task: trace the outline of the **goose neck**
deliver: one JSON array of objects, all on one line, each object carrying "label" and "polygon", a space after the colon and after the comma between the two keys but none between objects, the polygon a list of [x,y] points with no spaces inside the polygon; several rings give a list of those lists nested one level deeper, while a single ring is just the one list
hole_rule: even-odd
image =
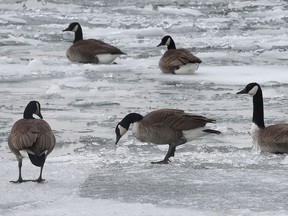
[{"label": "goose neck", "polygon": [[127,129],[129,128],[130,124],[132,124],[132,123],[141,121],[143,118],[143,116],[137,113],[131,113],[127,115],[122,119],[121,123],[120,121],[121,126],[122,126]]},{"label": "goose neck", "polygon": [[83,35],[81,26],[79,24],[79,26],[76,32],[75,33],[75,37],[73,43],[76,43],[78,41],[83,40]]},{"label": "goose neck", "polygon": [[34,119],[33,115],[33,111],[31,111],[30,107],[26,107],[24,111],[23,118],[26,119]]},{"label": "goose neck", "polygon": [[168,50],[172,49],[176,49],[176,46],[174,41],[171,37],[170,39],[170,42],[168,46],[167,45]]},{"label": "goose neck", "polygon": [[260,88],[255,95],[253,97],[253,117],[252,121],[260,128],[264,128],[265,127],[264,120],[264,115],[263,100],[262,91]]}]

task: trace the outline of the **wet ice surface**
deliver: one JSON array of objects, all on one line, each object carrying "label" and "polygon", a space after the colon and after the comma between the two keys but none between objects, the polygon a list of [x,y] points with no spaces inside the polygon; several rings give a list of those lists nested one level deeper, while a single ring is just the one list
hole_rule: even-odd
[{"label": "wet ice surface", "polygon": [[[252,143],[249,134],[252,112],[252,102],[250,96],[235,94],[249,82],[256,81],[263,85],[266,125],[287,121],[287,58],[287,1],[211,1],[207,2],[165,1],[103,1],[81,1],[82,3],[67,1],[36,2],[32,1],[0,1],[0,22],[2,27],[0,31],[0,91],[1,95],[0,148],[1,155],[0,168],[0,215],[18,215],[126,215],[287,215],[287,168],[288,160],[286,155],[260,154],[251,150]],[[208,126],[222,131],[222,136],[211,135],[188,143],[178,148],[169,165],[162,166],[149,164],[165,157],[167,146],[157,146],[136,141],[130,132],[121,139],[119,145],[115,146],[114,127],[120,119],[130,112],[147,113],[157,108],[175,108],[217,119],[217,124]],[[28,183],[17,185],[8,182],[17,178],[17,162],[7,147],[7,137],[12,124],[21,117],[27,102],[38,99],[42,105],[42,114],[54,130],[58,144],[47,160],[43,175],[46,180],[43,184]],[[117,65],[72,64],[66,59],[65,52],[71,43],[74,35],[61,32],[71,21],[79,21],[82,25],[85,38],[99,38],[118,47],[128,54],[117,59]],[[170,34],[176,42],[176,46],[188,48],[204,61],[195,74],[188,76],[163,75],[157,65],[165,49],[156,47],[165,34]],[[23,167],[23,178],[37,178],[40,171],[24,158]]]}]

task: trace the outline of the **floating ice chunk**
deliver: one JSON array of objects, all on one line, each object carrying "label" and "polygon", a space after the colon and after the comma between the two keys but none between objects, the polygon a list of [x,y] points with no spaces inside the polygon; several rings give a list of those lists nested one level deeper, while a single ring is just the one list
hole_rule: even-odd
[{"label": "floating ice chunk", "polygon": [[288,157],[287,155],[281,163],[280,161],[281,164],[288,165]]},{"label": "floating ice chunk", "polygon": [[41,60],[37,59],[32,59],[34,60],[29,61],[28,66],[35,69],[36,67],[36,69],[43,66],[43,62]]},{"label": "floating ice chunk", "polygon": [[60,85],[54,84],[53,85],[52,84],[46,92],[47,95],[56,94],[60,94],[61,90],[59,86]]}]

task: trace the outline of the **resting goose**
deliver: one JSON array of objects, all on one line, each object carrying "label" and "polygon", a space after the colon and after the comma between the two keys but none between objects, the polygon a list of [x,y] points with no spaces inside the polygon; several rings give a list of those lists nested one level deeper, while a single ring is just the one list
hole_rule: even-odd
[{"label": "resting goose", "polygon": [[73,43],[68,49],[66,53],[67,58],[71,61],[74,62],[86,63],[105,64],[109,64],[111,63],[118,57],[122,54],[126,54],[119,49],[115,47],[100,40],[92,39],[83,40],[82,28],[78,22],[73,22],[65,29],[62,31],[70,31],[75,32],[75,37]]},{"label": "resting goose", "polygon": [[171,36],[167,35],[167,36],[163,37],[160,44],[157,47],[164,45],[166,45],[168,49],[161,58],[159,62],[159,66],[161,70],[163,73],[182,74],[189,74],[193,73],[198,69],[199,65],[202,61],[197,57],[192,54],[191,52],[186,49],[182,48],[178,49],[177,50],[175,44]]},{"label": "resting goose", "polygon": [[115,129],[116,137],[116,145],[120,139],[128,130],[131,123],[133,123],[133,127],[132,132],[135,137],[142,142],[146,142],[153,143],[157,145],[168,144],[169,148],[164,160],[157,162],[151,162],[154,163],[166,164],[169,162],[169,158],[174,156],[175,151],[177,146],[184,144],[189,141],[193,140],[201,136],[207,135],[212,133],[216,134],[220,134],[221,132],[216,130],[204,128],[207,123],[214,123],[216,120],[211,119],[201,116],[186,113],[182,110],[174,109],[160,109],[151,112],[144,116],[137,113],[131,113],[125,116],[117,125]]},{"label": "resting goose", "polygon": [[266,127],[264,123],[264,119],[263,100],[262,91],[260,85],[257,83],[249,83],[245,88],[236,94],[248,94],[253,96],[253,113],[251,133],[254,145],[256,146],[256,149],[261,149],[259,150],[263,152],[280,153],[288,153],[288,124],[277,124]]},{"label": "resting goose", "polygon": [[[55,144],[55,138],[53,133],[49,125],[43,118],[41,114],[40,103],[36,101],[30,101],[26,107],[24,113],[23,119],[16,121],[11,130],[10,134],[8,138],[8,144],[11,151],[15,154],[18,161],[19,175],[18,180],[10,182],[17,183],[21,183],[27,181],[22,179],[21,171],[23,155],[19,152],[23,150],[27,151],[30,160],[32,164],[36,166],[41,168],[39,178],[33,181],[41,182],[45,180],[41,178],[44,165],[46,158],[49,154],[54,148]],[[35,114],[42,119],[35,119],[32,114]]]}]

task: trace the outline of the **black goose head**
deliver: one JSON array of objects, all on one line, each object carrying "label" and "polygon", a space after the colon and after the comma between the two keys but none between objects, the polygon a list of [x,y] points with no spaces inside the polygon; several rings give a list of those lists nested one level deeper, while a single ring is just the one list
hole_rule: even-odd
[{"label": "black goose head", "polygon": [[128,130],[131,123],[137,122],[142,120],[143,118],[143,116],[137,113],[131,113],[127,115],[117,124],[117,125],[115,129],[116,136],[116,140],[115,144],[117,144],[120,139]]},{"label": "black goose head", "polygon": [[170,49],[176,49],[175,44],[171,36],[167,35],[163,37],[160,43],[157,47],[162,46],[167,46],[169,50]]},{"label": "black goose head", "polygon": [[70,24],[69,24],[68,28],[64,29],[63,32],[66,31],[71,31],[75,33],[75,37],[73,43],[76,43],[78,41],[83,40],[83,35],[81,26],[78,22],[74,22]]},{"label": "black goose head", "polygon": [[248,94],[254,96],[259,92],[259,89],[261,92],[261,88],[259,84],[255,82],[251,83],[249,83],[244,89],[236,93],[239,94]]},{"label": "black goose head", "polygon": [[43,119],[43,117],[41,113],[41,107],[39,102],[37,101],[30,101],[26,107],[24,111],[24,115],[22,116],[26,119],[34,119],[33,114],[37,115],[38,116],[42,119]]},{"label": "black goose head", "polygon": [[81,30],[81,27],[79,23],[77,22],[72,22],[74,23],[70,23],[68,27],[62,31],[68,31],[77,32],[80,28]]}]

